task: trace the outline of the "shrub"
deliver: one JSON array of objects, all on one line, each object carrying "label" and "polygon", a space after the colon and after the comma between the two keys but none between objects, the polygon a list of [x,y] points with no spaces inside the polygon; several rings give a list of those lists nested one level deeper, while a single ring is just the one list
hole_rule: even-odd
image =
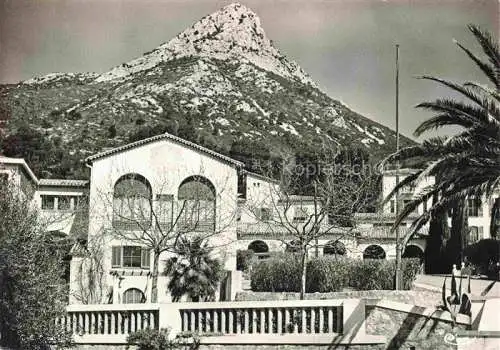
[{"label": "shrub", "polygon": [[360,260],[351,264],[351,269],[349,279],[349,286],[357,290],[374,290],[393,289],[394,267],[389,261],[376,259],[368,259],[364,260]]},{"label": "shrub", "polygon": [[146,329],[138,331],[129,334],[127,338],[127,343],[130,345],[136,345],[138,350],[155,350],[192,349],[196,349],[198,344],[199,344],[197,336],[191,334],[189,335],[180,335],[174,338],[170,339],[170,329],[164,329],[156,330],[154,329]]},{"label": "shrub", "polygon": [[301,270],[299,257],[293,254],[282,253],[265,260],[261,260],[254,264],[252,268],[251,283],[251,287],[253,291],[260,291],[283,292],[292,291],[296,292],[300,291],[301,279]]},{"label": "shrub", "polygon": [[484,239],[468,246],[465,250],[464,255],[468,258],[466,259],[475,266],[479,273],[488,275],[488,277],[496,279],[498,276],[497,266],[496,266],[499,261],[500,247],[500,241],[495,239]]},{"label": "shrub", "polygon": [[236,263],[238,272],[239,271],[243,271],[248,272],[255,259],[255,256],[253,251],[251,250],[237,250]]},{"label": "shrub", "polygon": [[314,259],[308,262],[307,271],[306,288],[307,292],[322,292],[320,293],[335,291],[341,291],[344,287],[348,285],[351,265],[350,261],[346,260],[337,260],[333,257],[329,256]]},{"label": "shrub", "polygon": [[[324,256],[309,261],[307,267],[306,292],[310,293],[319,292],[323,293],[341,291],[345,286],[358,290],[390,290],[394,289],[395,260],[364,260],[344,259],[338,260],[328,256]],[[300,292],[300,262],[298,256],[291,254],[280,254],[273,258],[255,263],[252,270],[251,281],[252,291],[261,292]],[[403,274],[402,289],[409,290],[420,269],[419,259],[403,259],[402,264]]]}]

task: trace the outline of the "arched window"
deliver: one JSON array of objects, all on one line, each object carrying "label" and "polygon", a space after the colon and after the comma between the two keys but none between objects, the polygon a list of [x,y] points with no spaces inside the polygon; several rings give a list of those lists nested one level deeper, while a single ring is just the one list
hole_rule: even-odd
[{"label": "arched window", "polygon": [[256,240],[256,241],[251,242],[248,247],[248,249],[254,251],[254,253],[265,253],[269,252],[269,250],[268,245],[264,242],[260,240]]},{"label": "arched window", "polygon": [[363,254],[363,259],[384,259],[386,258],[386,254],[383,248],[378,245],[369,245],[365,250]]},{"label": "arched window", "polygon": [[346,250],[345,246],[342,242],[336,241],[330,241],[325,244],[325,245],[323,249],[323,254],[326,255],[344,255],[346,254]]},{"label": "arched window", "polygon": [[415,245],[407,245],[402,256],[402,258],[417,258],[421,261],[419,262],[422,263],[424,259],[424,253],[421,248]]},{"label": "arched window", "polygon": [[151,207],[152,193],[150,184],[143,176],[136,174],[128,174],[121,177],[115,184],[113,198],[113,228],[129,230],[150,228],[151,223]]},{"label": "arched window", "polygon": [[293,240],[286,244],[285,252],[290,253],[296,253],[300,252],[301,248],[300,241],[298,240]]},{"label": "arched window", "polygon": [[211,231],[215,230],[215,189],[211,182],[205,178],[200,176],[191,176],[182,182],[178,190],[178,195],[180,215],[179,220],[179,229],[185,231]]},{"label": "arched window", "polygon": [[123,302],[124,304],[145,303],[145,297],[144,293],[140,290],[136,288],[131,288],[126,290],[123,294]]}]

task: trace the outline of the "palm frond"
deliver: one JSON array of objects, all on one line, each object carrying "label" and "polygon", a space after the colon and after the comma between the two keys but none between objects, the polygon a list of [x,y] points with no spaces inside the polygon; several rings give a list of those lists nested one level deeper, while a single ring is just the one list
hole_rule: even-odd
[{"label": "palm frond", "polygon": [[433,81],[445,86],[463,95],[472,101],[481,106],[482,102],[482,97],[473,90],[460,84],[443,79],[436,77],[424,75],[416,78],[421,79]]},{"label": "palm frond", "polygon": [[494,66],[483,61],[468,49],[459,43],[460,42],[455,41],[455,42],[476,64],[487,77],[495,86],[498,89],[500,85],[499,83],[499,79],[498,72],[495,66]]},{"label": "palm frond", "polygon": [[481,46],[484,52],[488,58],[492,66],[496,67],[498,75],[498,70],[500,66],[500,54],[498,45],[495,39],[486,31],[482,31],[480,27],[476,25],[470,24],[469,23],[468,28],[473,34],[478,42]]}]

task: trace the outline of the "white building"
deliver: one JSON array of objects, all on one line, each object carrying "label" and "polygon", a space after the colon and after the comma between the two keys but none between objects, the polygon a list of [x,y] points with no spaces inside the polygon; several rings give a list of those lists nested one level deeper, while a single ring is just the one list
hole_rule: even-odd
[{"label": "white building", "polygon": [[[276,218],[281,216],[291,225],[300,228],[317,209],[318,203],[313,197],[293,195],[283,199],[278,181],[245,170],[243,163],[172,135],[163,134],[87,157],[86,162],[91,171],[90,180],[56,180],[38,179],[22,159],[0,157],[0,176],[22,190],[40,210],[49,231],[78,238],[72,252],[70,287],[70,303],[124,303],[149,301],[151,287],[154,255],[150,242],[163,236],[176,237],[176,233],[184,232],[190,235],[204,235],[214,248],[214,252],[223,263],[226,270],[235,271],[237,250],[253,249],[261,259],[272,252],[293,249],[293,238]],[[379,213],[360,213],[355,215],[356,227],[330,230],[314,242],[310,255],[340,254],[361,258],[395,258],[395,235],[390,229],[395,219],[396,203],[391,199]],[[478,230],[472,230],[470,242],[489,237],[490,203],[473,201],[469,208],[469,224]],[[408,244],[405,255],[423,257],[427,230],[424,226]],[[402,190],[399,196],[400,208],[415,195],[434,182],[430,177],[415,187]],[[396,172],[388,171],[383,174],[381,193],[384,198],[396,184]],[[158,282],[158,302],[170,302],[171,298],[167,291],[167,277],[160,275]],[[400,232],[403,236],[414,218],[427,209],[423,204],[403,222]],[[173,253],[167,249],[159,256],[159,268],[161,273],[165,262]],[[97,264],[100,272],[90,280],[86,271]],[[99,254],[100,262],[90,261],[88,251]],[[400,180],[415,170],[403,169],[399,172]],[[325,231],[329,226],[326,218],[324,225]]]}]

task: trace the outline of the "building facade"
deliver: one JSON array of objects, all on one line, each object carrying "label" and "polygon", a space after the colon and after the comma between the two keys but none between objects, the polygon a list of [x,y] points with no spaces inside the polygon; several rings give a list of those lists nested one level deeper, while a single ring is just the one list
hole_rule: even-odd
[{"label": "building facade", "polygon": [[[0,157],[0,178],[19,188],[40,210],[41,216],[47,223],[46,230],[75,238],[70,269],[70,303],[126,303],[149,302],[152,288],[152,274],[155,265],[159,267],[158,288],[158,302],[171,302],[167,289],[168,278],[162,274],[166,260],[175,255],[171,243],[181,236],[205,238],[214,249],[214,253],[222,262],[225,270],[232,271],[236,269],[237,250],[253,250],[259,258],[266,258],[271,252],[294,251],[297,238],[289,230],[299,230],[307,226],[321,202],[310,196],[283,196],[278,181],[245,170],[243,163],[172,135],[163,134],[93,155],[85,160],[90,170],[90,180],[38,179],[23,159]],[[429,178],[413,187],[403,189],[398,196],[398,204],[391,198],[378,213],[356,213],[353,227],[332,227],[326,215],[318,227],[325,232],[314,241],[309,253],[316,256],[334,254],[358,258],[395,258],[395,234],[391,229],[396,216],[396,210],[433,183],[433,179]],[[491,202],[472,200],[469,206],[470,243],[490,236],[489,227]],[[424,258],[427,230],[424,226],[408,244],[403,256]],[[397,173],[390,171],[383,173],[381,193],[384,199],[396,184],[396,175],[401,180],[415,170],[403,169]],[[432,203],[424,203],[401,224],[400,234],[404,235],[414,219],[428,209]],[[90,252],[99,259],[89,259]],[[155,250],[162,250],[157,258]]]}]

